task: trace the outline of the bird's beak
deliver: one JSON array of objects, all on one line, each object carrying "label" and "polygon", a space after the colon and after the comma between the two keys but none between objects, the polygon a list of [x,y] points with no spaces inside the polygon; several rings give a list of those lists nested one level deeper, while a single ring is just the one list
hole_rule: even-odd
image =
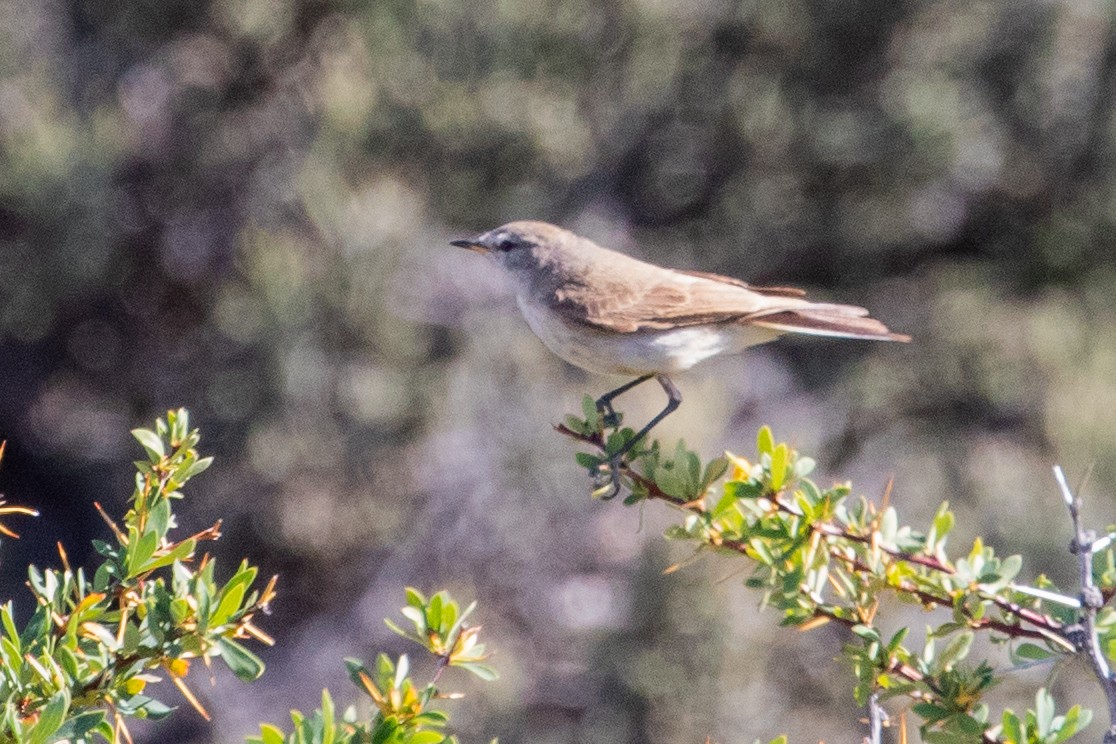
[{"label": "bird's beak", "polygon": [[473,238],[471,239],[455,240],[450,242],[452,246],[468,249],[482,254],[490,252],[487,246],[480,242],[478,238]]}]

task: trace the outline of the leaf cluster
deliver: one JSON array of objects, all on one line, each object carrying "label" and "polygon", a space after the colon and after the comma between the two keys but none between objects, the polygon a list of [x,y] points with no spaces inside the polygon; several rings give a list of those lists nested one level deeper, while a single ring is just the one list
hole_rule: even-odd
[{"label": "leaf cluster", "polygon": [[[1043,576],[1030,585],[1016,582],[1023,564],[1020,556],[1000,556],[978,539],[962,557],[950,557],[946,542],[957,518],[945,502],[923,529],[901,524],[895,507],[853,496],[850,483],[837,483],[824,489],[808,478],[815,462],[776,440],[767,426],[758,431],[754,461],[728,453],[705,464],[680,441],[667,457],[658,442],[642,445],[621,465],[620,476],[630,492],[624,503],[659,500],[681,511],[679,522],[668,529],[667,537],[692,543],[696,550],[731,554],[751,565],[745,584],[759,593],[761,604],[781,612],[782,624],[806,630],[835,622],[850,630],[844,654],[853,672],[853,693],[859,704],[899,697],[921,721],[920,732],[926,742],[1062,742],[1089,725],[1091,712],[1078,706],[1056,716],[1049,692],[1039,689],[1035,707],[1019,715],[1008,709],[994,718],[982,698],[1001,678],[988,661],[969,659],[976,632],[1007,648],[1017,666],[1081,652],[1082,645],[1073,628],[1079,614],[1077,599],[1057,594]],[[627,434],[616,421],[610,432],[600,417],[570,418],[558,430],[594,448],[576,455],[578,463],[594,472]],[[885,637],[876,617],[886,594],[928,611],[927,641],[918,649],[907,643],[907,628]],[[1107,605],[1097,615],[1100,645],[1111,658],[1116,648],[1116,616]],[[1108,598],[1116,574],[1111,545],[1098,553],[1095,575]]]},{"label": "leaf cluster", "polygon": [[[61,569],[30,568],[28,585],[37,603],[34,613],[21,628],[10,601],[0,607],[0,744],[131,742],[127,718],[162,719],[174,708],[151,694],[150,684],[168,677],[180,693],[202,716],[209,716],[185,682],[193,663],[219,659],[242,680],[253,681],[264,672],[264,664],[243,642],[249,639],[269,644],[271,640],[253,621],[275,597],[275,576],[262,588],[255,588],[258,569],[244,560],[228,580],[217,579],[215,561],[198,549],[201,543],[220,537],[220,523],[189,537],[171,537],[177,525],[172,505],[184,496],[183,487],[213,461],[198,454],[199,431],[190,428],[187,411],[179,408],[156,422],[155,428],[132,431],[147,456],[138,462],[130,507],[118,524],[97,504],[113,538],[93,541],[102,561],[89,576],[84,568],[73,569],[60,545]],[[291,732],[263,723],[253,744],[438,744],[457,741],[444,730],[449,718],[434,702],[461,695],[442,692],[437,684],[445,668],[458,667],[488,682],[497,677],[478,638],[480,627],[466,623],[476,604],[462,608],[446,591],[427,596],[408,588],[403,624],[386,620],[391,630],[419,644],[436,661],[431,680],[421,685],[414,680],[407,654],[394,660],[381,653],[371,666],[351,658],[345,662],[351,678],[373,712],[363,718],[354,704],[339,714],[328,691],[323,691],[320,708],[308,715],[293,710]],[[0,516],[36,512],[0,501]],[[8,526],[0,525],[2,535],[17,536]]]},{"label": "leaf cluster", "polygon": [[30,568],[28,584],[37,606],[22,628],[15,618],[11,601],[0,607],[0,741],[40,743],[64,739],[79,744],[83,742],[131,740],[126,724],[127,717],[160,719],[171,713],[172,707],[149,693],[148,685],[166,676],[202,715],[207,715],[185,682],[193,662],[220,659],[240,678],[251,681],[263,673],[264,663],[242,643],[248,638],[267,643],[271,640],[252,623],[274,596],[274,578],[264,588],[254,588],[258,570],[244,561],[227,581],[217,579],[215,561],[198,551],[199,543],[219,537],[219,525],[183,539],[170,536],[176,525],[172,502],[184,497],[183,486],[212,463],[196,452],[200,434],[190,428],[186,410],[177,410],[158,420],[154,430],[139,429],[133,432],[148,457],[135,463],[137,470],[130,508],[119,524],[101,510],[113,538],[93,542],[103,561],[90,575],[82,568],[73,569],[60,545],[61,568]]},{"label": "leaf cluster", "polygon": [[249,744],[443,744],[456,744],[457,739],[444,731],[448,716],[433,706],[435,700],[461,697],[457,693],[443,693],[436,684],[447,667],[459,667],[486,681],[497,679],[496,671],[482,662],[487,658],[483,644],[478,643],[479,626],[466,625],[466,620],[475,608],[475,602],[463,609],[447,592],[441,591],[428,598],[414,588],[406,588],[407,605],[401,611],[412,627],[406,628],[391,620],[384,621],[392,631],[420,645],[437,663],[430,682],[420,686],[412,679],[410,659],[404,654],[394,660],[380,653],[371,667],[356,659],[345,660],[349,676],[373,711],[370,717],[360,717],[357,705],[352,705],[339,715],[328,691],[323,691],[321,707],[310,716],[294,710],[291,715],[293,727],[289,734],[270,724],[262,724],[259,736],[248,738]]}]

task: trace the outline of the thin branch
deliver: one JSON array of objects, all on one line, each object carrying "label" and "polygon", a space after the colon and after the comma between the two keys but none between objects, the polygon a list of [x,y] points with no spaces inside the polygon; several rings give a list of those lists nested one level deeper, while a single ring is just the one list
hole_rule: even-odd
[{"label": "thin branch", "polygon": [[444,654],[438,655],[437,660],[436,668],[429,685],[435,686],[446,668],[450,665],[455,648],[465,627],[462,623],[447,640],[447,647]]},{"label": "thin branch", "polygon": [[[1107,598],[1092,580],[1092,555],[1113,540],[1114,535],[1097,538],[1083,529],[1080,513],[1080,500],[1073,497],[1059,467],[1055,473],[1073,520],[1075,536],[1072,548],[1081,561],[1081,605],[1084,609],[1082,625],[1066,626],[1055,618],[996,594],[982,591],[975,584],[938,595],[907,579],[884,582],[892,590],[915,598],[927,608],[938,607],[952,609],[964,616],[970,628],[991,630],[1013,638],[1031,638],[1087,652],[1108,699],[1111,725],[1103,740],[1104,744],[1116,744],[1116,689],[1111,670],[1101,648],[1096,629],[1097,610],[1105,605]],[[896,561],[903,561],[940,574],[955,576],[957,570],[936,555],[912,553],[893,547],[880,545],[875,534],[859,534],[831,521],[818,521],[807,525],[814,536],[825,539],[830,557],[849,566],[853,571],[869,574],[876,573],[848,551],[848,542],[866,545]],[[662,501],[690,514],[709,516],[703,494],[691,502],[665,493],[653,480],[634,470],[631,463],[620,461],[619,474],[631,481],[647,498]],[[914,699],[932,700],[943,696],[916,668],[892,658],[884,671],[917,684],[921,689],[906,693]],[[814,617],[805,624],[812,627],[825,618],[850,628],[865,621],[843,616],[841,607],[822,603],[811,595]],[[881,744],[886,714],[880,706],[877,692],[869,699],[870,744]],[[749,556],[750,546],[746,541],[729,539],[711,527],[704,541]],[[1073,606],[1076,600],[1041,589],[1012,585],[1011,591],[1067,606]],[[607,453],[603,433],[582,434],[560,425],[555,427],[559,432]],[[975,616],[964,600],[967,595],[996,606],[1003,619]],[[766,494],[772,509],[802,517],[794,506],[780,500],[777,494]],[[999,740],[986,729],[980,740],[990,744]]]},{"label": "thin branch", "polygon": [[[993,630],[1014,638],[1022,637],[1065,644],[1065,627],[1053,618],[993,594],[975,592],[981,599],[991,601],[1003,612],[1035,626],[1037,631],[989,618],[974,619],[962,604],[962,612],[969,617],[971,627]],[[663,492],[652,480],[635,471],[629,463],[621,463],[621,473],[646,491],[648,498],[664,501],[693,514],[706,514],[702,499],[687,502]],[[952,576],[955,570],[933,555],[923,556],[878,544],[879,549],[893,558],[908,562]],[[872,536],[857,534],[831,523],[816,522],[810,525],[814,531],[826,536],[864,544],[872,543]],[[921,590],[909,583],[894,587],[899,591],[913,595],[926,605],[952,608],[957,606],[953,597],[941,597]],[[604,437],[599,433],[584,435],[560,424],[554,427],[558,432],[577,440],[604,450]],[[794,507],[776,498],[770,498],[773,505],[781,511],[801,516]],[[719,545],[745,554],[747,546],[742,543],[725,540]],[[848,557],[832,549],[829,554],[838,559],[848,561]],[[855,568],[868,572],[868,567],[858,563]]]},{"label": "thin branch", "polygon": [[[1071,597],[1047,590],[1013,583],[1008,587],[1013,591],[1038,598],[1038,599],[1051,602],[1076,609],[1080,609],[1082,605],[1079,598]],[[1094,543],[1094,550],[1100,549]]]},{"label": "thin branch", "polygon": [[870,734],[866,741],[870,744],[882,744],[882,734],[883,728],[888,718],[887,714],[883,707],[880,705],[878,693],[874,693],[869,697],[868,704]]},{"label": "thin branch", "polygon": [[1116,688],[1109,663],[1101,647],[1096,624],[1097,612],[1104,604],[1104,598],[1093,579],[1093,558],[1096,536],[1085,529],[1081,513],[1082,499],[1074,495],[1068,485],[1064,472],[1060,466],[1053,466],[1054,475],[1070,515],[1074,534],[1069,550],[1078,556],[1082,606],[1081,619],[1082,630],[1075,636],[1075,645],[1088,655],[1093,670],[1104,692],[1108,704],[1110,725],[1103,738],[1104,744],[1116,744]]}]

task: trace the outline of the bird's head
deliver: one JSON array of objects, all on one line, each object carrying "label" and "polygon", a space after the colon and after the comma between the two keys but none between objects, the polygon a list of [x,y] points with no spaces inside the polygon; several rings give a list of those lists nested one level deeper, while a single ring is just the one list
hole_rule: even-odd
[{"label": "bird's head", "polygon": [[484,254],[497,263],[517,280],[525,285],[538,280],[538,275],[545,272],[560,258],[559,254],[577,238],[572,233],[548,223],[536,221],[517,221],[502,226],[468,239],[450,241],[452,245],[468,249]]}]

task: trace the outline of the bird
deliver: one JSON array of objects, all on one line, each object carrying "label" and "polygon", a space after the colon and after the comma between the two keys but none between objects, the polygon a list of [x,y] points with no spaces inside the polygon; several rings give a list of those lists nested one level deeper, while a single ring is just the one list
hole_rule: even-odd
[{"label": "bird", "polygon": [[451,241],[451,245],[483,253],[503,270],[514,286],[518,306],[531,330],[553,353],[573,365],[593,373],[630,376],[634,379],[595,399],[606,426],[620,422],[612,404],[618,396],[654,378],[668,398],[667,405],[610,457],[611,497],[619,493],[619,473],[624,456],[683,401],[670,376],[715,357],[734,354],[789,333],[838,338],[907,342],[911,337],[894,332],[860,306],[809,301],[802,290],[794,288],[754,286],[735,278],[706,272],[662,267],[604,247],[561,227],[543,221],[514,221],[470,238]]}]

